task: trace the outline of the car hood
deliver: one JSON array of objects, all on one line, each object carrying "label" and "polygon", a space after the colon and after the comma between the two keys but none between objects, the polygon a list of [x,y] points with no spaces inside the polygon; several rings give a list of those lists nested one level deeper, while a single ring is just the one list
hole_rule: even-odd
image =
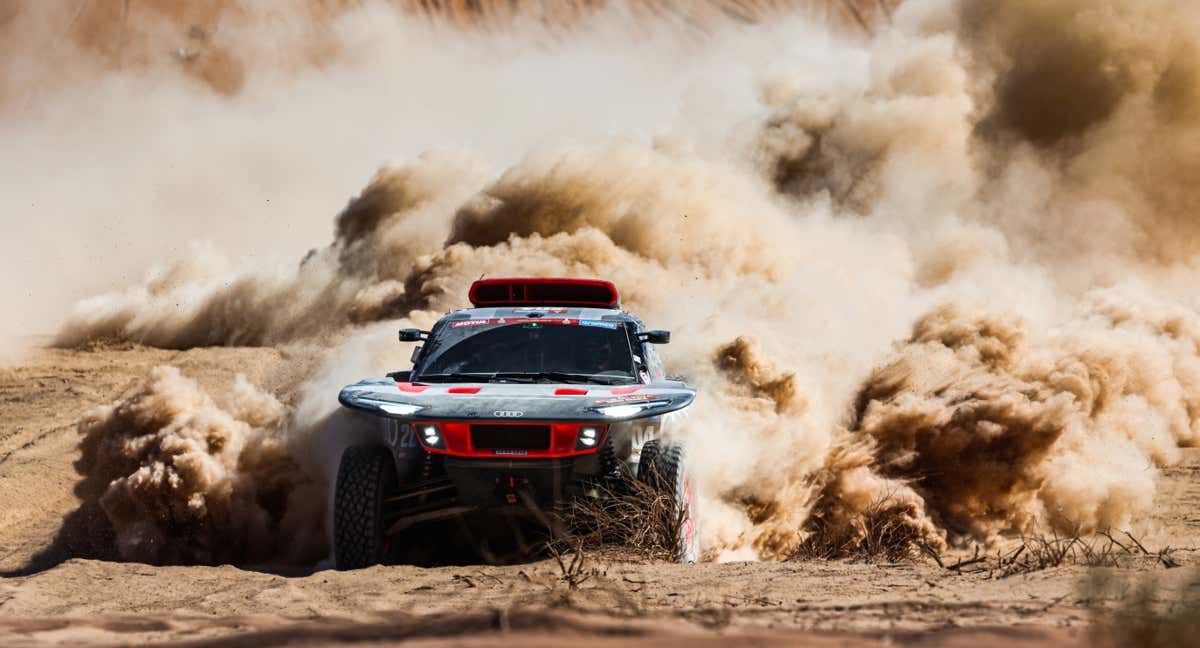
[{"label": "car hood", "polygon": [[667,381],[645,385],[616,386],[552,383],[408,383],[385,379],[368,379],[346,387],[339,393],[339,402],[346,407],[388,417],[410,420],[467,420],[490,419],[545,421],[615,421],[660,415],[687,407],[695,399],[696,391],[682,383]]}]

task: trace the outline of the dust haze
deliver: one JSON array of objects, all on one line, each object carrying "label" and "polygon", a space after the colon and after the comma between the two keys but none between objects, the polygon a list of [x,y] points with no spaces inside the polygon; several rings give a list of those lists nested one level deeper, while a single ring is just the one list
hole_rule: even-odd
[{"label": "dust haze", "polygon": [[[664,360],[703,390],[683,430],[704,497],[706,555],[713,559],[786,558],[817,542],[852,547],[868,515],[894,515],[914,547],[932,548],[1039,529],[1072,532],[1136,526],[1155,499],[1157,471],[1199,440],[1200,320],[1195,309],[1196,161],[1200,159],[1200,10],[1166,0],[1051,1],[909,0],[865,35],[805,13],[785,14],[759,25],[716,21],[702,29],[619,10],[605,11],[564,30],[534,23],[481,32],[416,21],[381,6],[339,11],[320,22],[330,53],[321,65],[247,61],[237,88],[216,87],[166,66],[107,67],[17,100],[6,84],[1,165],[13,188],[0,197],[6,217],[40,224],[5,244],[25,283],[4,293],[20,316],[12,332],[55,330],[55,344],[72,348],[121,340],[176,349],[210,345],[301,347],[326,359],[325,369],[286,407],[259,393],[257,414],[236,403],[223,407],[168,368],[157,370],[139,395],[84,419],[84,448],[134,428],[155,444],[125,443],[81,476],[112,484],[100,501],[125,555],[151,561],[216,560],[198,551],[181,558],[137,549],[169,532],[152,524],[162,510],[186,511],[182,547],[201,546],[216,533],[250,537],[267,552],[282,527],[317,514],[289,507],[283,494],[328,483],[331,451],[324,430],[340,383],[402,367],[404,354],[389,332],[465,305],[466,287],[480,275],[573,275],[611,278],[631,311],[675,334]],[[182,479],[193,462],[206,469],[194,489],[151,494],[140,485]],[[228,442],[173,452],[199,426]],[[260,48],[277,36],[315,43],[290,22],[253,39]],[[134,415],[160,399],[172,414]],[[222,25],[222,38],[251,37]]]}]

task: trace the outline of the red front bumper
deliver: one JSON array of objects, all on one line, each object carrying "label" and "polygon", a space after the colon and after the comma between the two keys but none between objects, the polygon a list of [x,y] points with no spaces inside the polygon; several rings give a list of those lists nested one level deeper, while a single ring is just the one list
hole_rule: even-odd
[{"label": "red front bumper", "polygon": [[[453,421],[421,421],[413,424],[416,437],[428,452],[456,457],[473,458],[538,459],[571,457],[596,453],[603,444],[609,428],[606,424],[569,422],[480,420],[471,422]],[[592,428],[594,443],[586,446],[583,436],[586,428]],[[436,427],[438,442],[431,442],[427,426]]]}]

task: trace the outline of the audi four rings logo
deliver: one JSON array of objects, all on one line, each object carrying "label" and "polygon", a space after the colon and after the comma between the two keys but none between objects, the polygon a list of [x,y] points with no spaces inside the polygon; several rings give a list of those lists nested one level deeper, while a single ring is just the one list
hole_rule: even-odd
[{"label": "audi four rings logo", "polygon": [[498,417],[513,418],[522,417],[525,413],[522,411],[498,410],[493,412],[493,416]]}]

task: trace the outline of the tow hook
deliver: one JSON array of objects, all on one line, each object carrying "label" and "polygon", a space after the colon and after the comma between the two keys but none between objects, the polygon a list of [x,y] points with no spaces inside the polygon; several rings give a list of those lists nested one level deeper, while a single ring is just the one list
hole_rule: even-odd
[{"label": "tow hook", "polygon": [[519,490],[529,486],[529,482],[527,478],[520,476],[510,475],[505,478],[499,478],[496,480],[497,492],[501,499],[509,505],[515,505],[521,502],[519,494]]}]

